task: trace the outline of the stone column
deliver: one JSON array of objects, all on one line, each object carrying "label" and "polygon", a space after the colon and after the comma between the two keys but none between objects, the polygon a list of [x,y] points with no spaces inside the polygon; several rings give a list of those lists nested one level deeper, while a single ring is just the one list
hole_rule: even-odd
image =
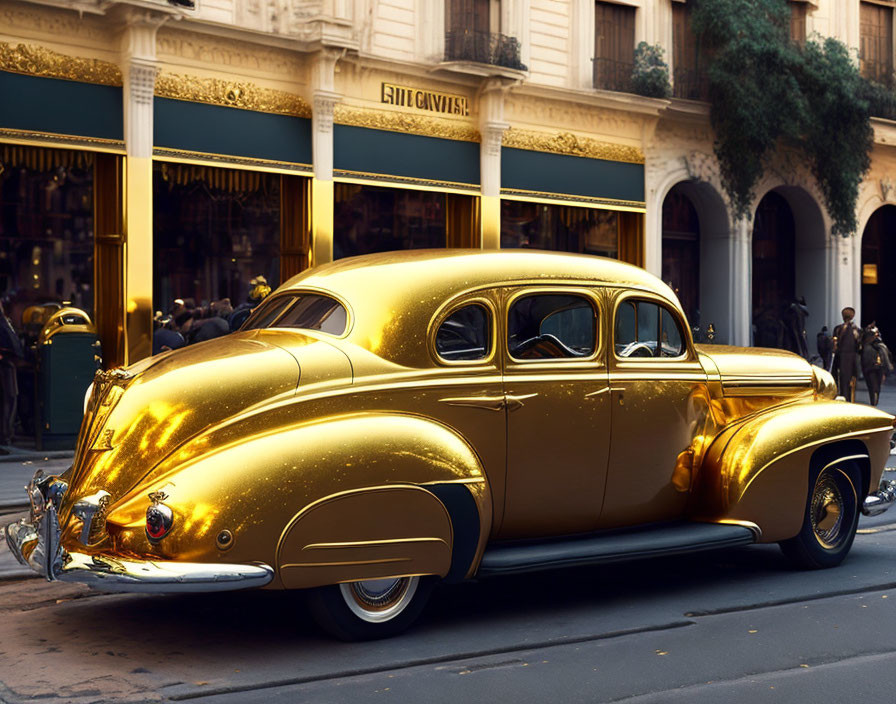
[{"label": "stone column", "polygon": [[510,126],[503,120],[504,96],[509,84],[501,79],[488,79],[483,87],[480,99],[480,132],[481,136],[480,157],[481,205],[480,213],[481,231],[481,248],[486,249],[500,249],[500,200],[501,178],[501,145],[504,132]]},{"label": "stone column", "polygon": [[752,222],[746,219],[741,219],[734,222],[730,290],[730,329],[731,345],[748,346],[752,344],[752,250],[751,246]]},{"label": "stone column", "polygon": [[855,235],[846,238],[838,236],[831,236],[831,246],[828,252],[829,262],[828,266],[830,273],[828,284],[828,298],[826,302],[825,321],[829,328],[842,322],[841,310],[848,305],[856,309],[856,323],[861,324],[861,274],[860,270],[861,254],[861,238]]},{"label": "stone column", "polygon": [[330,49],[323,49],[315,56],[312,72],[312,144],[313,174],[311,196],[312,250],[311,266],[333,261],[334,199],[333,168],[334,151],[333,138],[333,123],[335,106],[343,97],[335,91],[335,65],[344,52]]},{"label": "stone column", "polygon": [[150,355],[152,350],[153,281],[152,172],[153,138],[153,104],[155,79],[157,71],[156,48],[156,34],[158,27],[168,19],[169,15],[146,10],[130,9],[123,14],[124,26],[121,36],[121,63],[123,78],[123,108],[126,155],[125,165],[124,244],[125,348],[125,363],[129,364]]}]

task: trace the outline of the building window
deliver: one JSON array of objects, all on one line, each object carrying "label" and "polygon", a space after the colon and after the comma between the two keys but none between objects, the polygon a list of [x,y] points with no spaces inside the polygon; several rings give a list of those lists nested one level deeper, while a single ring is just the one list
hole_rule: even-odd
[{"label": "building window", "polygon": [[177,298],[197,306],[207,305],[214,300],[229,298],[233,308],[246,301],[250,292],[250,282],[259,275],[264,276],[270,289],[276,288],[280,279],[280,179],[279,175],[240,170],[162,163],[156,163],[153,171],[154,287],[154,305],[167,313]]},{"label": "building window", "polygon": [[868,79],[887,85],[893,85],[893,7],[866,2],[860,2],[860,66],[862,74]]},{"label": "building window", "polygon": [[619,253],[619,217],[616,211],[560,205],[504,200],[501,205],[501,248],[527,248],[592,254],[617,258]]},{"label": "building window", "polygon": [[673,93],[674,97],[696,100],[706,100],[708,95],[708,84],[702,64],[701,50],[692,28],[690,3],[672,2],[673,24]]},{"label": "building window", "polygon": [[526,70],[526,66],[521,63],[521,47],[518,39],[501,33],[500,16],[501,7],[499,0],[447,0],[446,10],[445,61],[466,61],[504,67],[519,70]]},{"label": "building window", "polygon": [[593,70],[594,88],[627,92],[632,92],[632,83],[631,79],[634,60],[634,34],[635,8],[601,1],[595,4],[595,54]]},{"label": "building window", "polygon": [[805,44],[807,36],[807,18],[808,4],[803,0],[789,0],[790,14],[790,36],[791,40],[799,44]]}]

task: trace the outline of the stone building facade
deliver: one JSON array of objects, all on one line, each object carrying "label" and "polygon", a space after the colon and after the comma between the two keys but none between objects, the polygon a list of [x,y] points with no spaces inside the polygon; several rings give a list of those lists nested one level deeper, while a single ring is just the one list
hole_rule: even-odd
[{"label": "stone building facade", "polygon": [[[97,317],[107,363],[134,362],[150,351],[153,311],[167,309],[174,298],[240,298],[251,274],[264,274],[275,284],[311,265],[354,254],[408,247],[538,247],[613,256],[638,264],[673,283],[693,323],[717,330],[716,341],[751,345],[759,318],[802,295],[810,311],[809,332],[836,322],[842,305],[872,309],[896,331],[896,314],[888,313],[889,279],[896,281],[896,265],[888,255],[896,193],[890,174],[896,160],[896,123],[876,118],[873,166],[860,190],[859,233],[849,238],[831,237],[831,223],[810,173],[794,154],[777,154],[746,220],[735,220],[720,183],[686,3],[679,0],[344,0],[49,0],[42,2],[0,1],[0,213],[0,291],[15,311],[42,298],[77,299]],[[864,70],[892,74],[894,2],[888,0],[791,2],[793,37],[835,36],[854,48]],[[662,47],[672,72],[673,97],[648,98],[633,94],[630,81],[634,47],[641,41]],[[84,211],[80,221],[71,217],[74,202]]]}]

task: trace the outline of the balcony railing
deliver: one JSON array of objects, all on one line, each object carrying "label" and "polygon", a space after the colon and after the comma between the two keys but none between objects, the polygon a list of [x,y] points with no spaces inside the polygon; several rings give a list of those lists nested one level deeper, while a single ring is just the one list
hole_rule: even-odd
[{"label": "balcony railing", "polygon": [[519,39],[496,33],[464,29],[446,31],[445,41],[445,61],[467,61],[524,71],[528,68],[521,63],[520,44]]},{"label": "balcony railing", "polygon": [[632,75],[634,66],[632,62],[628,62],[599,57],[593,59],[593,84],[595,88],[606,90],[624,92],[633,92],[633,86]]},{"label": "balcony railing", "polygon": [[709,93],[708,81],[705,73],[694,69],[682,68],[674,70],[673,96],[679,98],[704,101],[708,99]]}]

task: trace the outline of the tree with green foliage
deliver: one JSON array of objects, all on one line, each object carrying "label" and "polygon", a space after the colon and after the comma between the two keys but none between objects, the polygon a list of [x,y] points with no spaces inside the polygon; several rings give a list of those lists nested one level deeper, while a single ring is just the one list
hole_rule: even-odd
[{"label": "tree with green foliage", "polygon": [[691,22],[705,58],[709,85],[710,117],[715,136],[714,149],[720,164],[723,185],[739,218],[748,215],[755,189],[773,153],[782,146],[796,148],[805,158],[820,188],[833,224],[833,233],[847,236],[857,228],[855,213],[859,185],[869,168],[873,137],[869,113],[871,90],[851,58],[847,47],[835,39],[809,40],[803,47],[789,39],[789,9],[785,0],[696,0]]}]

